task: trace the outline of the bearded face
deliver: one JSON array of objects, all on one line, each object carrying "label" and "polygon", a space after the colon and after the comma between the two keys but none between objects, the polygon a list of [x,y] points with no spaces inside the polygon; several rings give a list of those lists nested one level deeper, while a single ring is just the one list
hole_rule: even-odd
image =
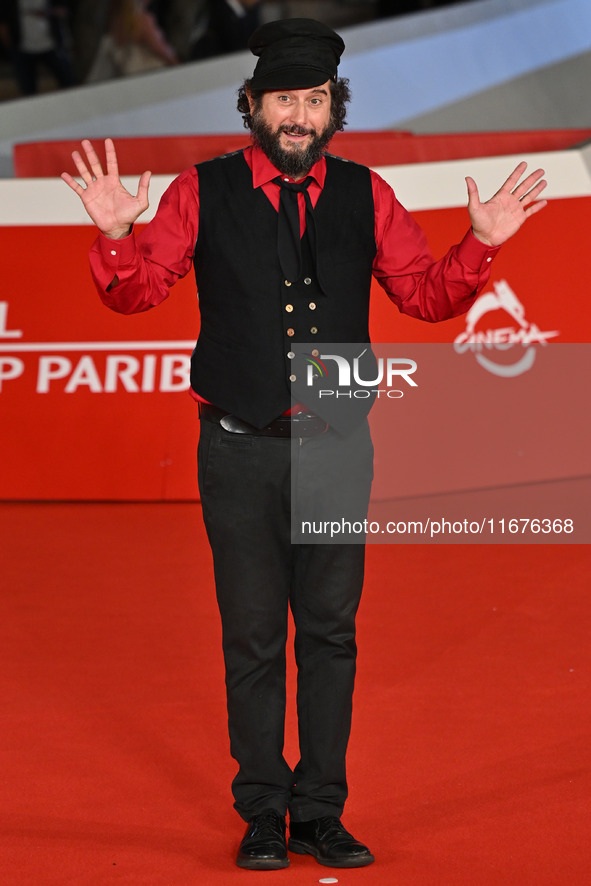
[{"label": "bearded face", "polygon": [[[301,100],[296,91],[284,96],[280,93],[266,94],[261,101],[252,110],[251,130],[255,139],[265,153],[280,172],[295,179],[304,177],[318,160],[337,129],[330,115],[330,93],[323,88],[310,91],[310,109],[294,111],[296,101]],[[293,116],[300,116],[301,120],[295,120]],[[311,102],[319,102],[318,106]],[[283,97],[286,101],[280,102]]]}]

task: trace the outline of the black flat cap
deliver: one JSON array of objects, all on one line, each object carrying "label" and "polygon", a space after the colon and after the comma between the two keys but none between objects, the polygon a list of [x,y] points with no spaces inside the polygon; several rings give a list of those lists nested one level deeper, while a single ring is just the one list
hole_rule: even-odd
[{"label": "black flat cap", "polygon": [[338,64],[345,45],[341,37],[326,25],[311,19],[286,19],[265,24],[256,30],[248,42],[248,47],[254,55],[259,57],[251,82],[252,88],[265,90],[313,88],[330,80],[336,81]]}]

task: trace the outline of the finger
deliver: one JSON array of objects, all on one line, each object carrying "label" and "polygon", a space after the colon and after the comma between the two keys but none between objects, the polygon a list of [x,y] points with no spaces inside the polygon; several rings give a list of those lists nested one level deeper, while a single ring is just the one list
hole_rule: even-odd
[{"label": "finger", "polygon": [[145,171],[141,176],[138,185],[137,199],[146,209],[149,205],[148,194],[148,190],[151,177],[151,171]]},{"label": "finger", "polygon": [[528,219],[535,214],[540,211],[548,205],[548,200],[541,200],[534,203],[525,210],[525,214]]},{"label": "finger", "polygon": [[107,138],[104,143],[105,145],[106,161],[107,175],[113,175],[119,178],[118,162],[115,148],[112,139]]},{"label": "finger", "polygon": [[82,145],[85,151],[89,165],[95,178],[101,177],[104,175],[102,166],[92,144],[89,140],[83,140]]},{"label": "finger", "polygon": [[544,174],[544,169],[538,169],[529,175],[513,190],[513,194],[520,199],[539,181]]},{"label": "finger", "polygon": [[78,151],[74,151],[72,154],[72,158],[80,176],[87,186],[93,179],[92,173],[90,172]]},{"label": "finger", "polygon": [[518,165],[503,184],[500,189],[500,191],[507,190],[512,191],[527,168],[527,163],[523,161],[518,164]]},{"label": "finger", "polygon": [[474,179],[470,176],[466,176],[465,179],[467,187],[468,193],[468,206],[477,205],[480,203],[479,194],[478,188]]},{"label": "finger", "polygon": [[544,180],[542,180],[534,187],[521,197],[520,200],[523,206],[526,206],[534,201],[537,197],[547,186],[547,182]]},{"label": "finger", "polygon": [[80,196],[84,193],[84,190],[78,182],[67,172],[63,172],[61,175],[61,179],[73,190]]}]

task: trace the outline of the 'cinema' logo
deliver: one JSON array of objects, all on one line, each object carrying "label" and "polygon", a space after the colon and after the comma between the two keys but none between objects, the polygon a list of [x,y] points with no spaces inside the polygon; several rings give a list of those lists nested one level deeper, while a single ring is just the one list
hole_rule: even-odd
[{"label": "'cinema' logo", "polygon": [[[503,377],[513,377],[528,371],[534,363],[537,345],[545,345],[548,339],[559,335],[559,331],[542,332],[535,323],[529,323],[525,317],[525,308],[509,285],[505,280],[493,283],[494,291],[481,294],[466,315],[466,329],[454,340],[454,349],[460,354],[471,352],[482,367],[493,374]],[[496,311],[507,313],[517,324],[512,326],[482,328],[481,320]]]}]

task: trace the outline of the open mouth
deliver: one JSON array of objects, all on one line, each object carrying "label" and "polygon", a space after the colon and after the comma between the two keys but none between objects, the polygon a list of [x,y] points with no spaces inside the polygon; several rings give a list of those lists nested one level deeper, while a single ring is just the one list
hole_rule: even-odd
[{"label": "open mouth", "polygon": [[305,130],[287,130],[283,129],[282,133],[290,142],[294,143],[298,143],[314,135],[312,132]]}]

